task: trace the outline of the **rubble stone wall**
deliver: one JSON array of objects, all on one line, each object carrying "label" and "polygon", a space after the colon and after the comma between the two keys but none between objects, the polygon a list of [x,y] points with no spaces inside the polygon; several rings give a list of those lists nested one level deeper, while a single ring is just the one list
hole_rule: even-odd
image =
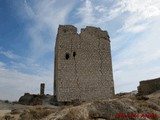
[{"label": "rubble stone wall", "polygon": [[103,31],[99,28],[88,26],[84,29],[81,29],[81,31],[79,35],[77,32],[77,28],[71,25],[60,25],[58,29],[58,32],[56,40],[55,53],[55,73],[54,78],[54,93],[56,96],[58,101],[70,101],[78,99],[78,100],[85,101],[90,101],[104,99],[112,97],[114,94],[114,87],[112,70],[111,53],[109,36],[107,32],[108,31]]},{"label": "rubble stone wall", "polygon": [[138,86],[138,92],[139,94],[144,95],[150,94],[158,90],[160,90],[160,78],[156,78],[156,79],[141,81],[140,82],[140,86]]}]

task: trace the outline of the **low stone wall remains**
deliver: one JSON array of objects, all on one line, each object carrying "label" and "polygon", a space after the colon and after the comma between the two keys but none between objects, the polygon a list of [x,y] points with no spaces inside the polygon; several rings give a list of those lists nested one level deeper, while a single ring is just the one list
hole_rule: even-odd
[{"label": "low stone wall remains", "polygon": [[143,81],[140,81],[140,85],[138,87],[138,94],[143,95],[147,95],[152,93],[158,90],[160,90],[160,78],[156,78],[156,79],[147,80]]}]

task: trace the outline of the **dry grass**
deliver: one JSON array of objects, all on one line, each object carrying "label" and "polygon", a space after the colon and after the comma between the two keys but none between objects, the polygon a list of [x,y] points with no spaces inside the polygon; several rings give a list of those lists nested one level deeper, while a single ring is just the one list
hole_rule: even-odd
[{"label": "dry grass", "polygon": [[[24,110],[12,110],[12,112],[11,113],[6,115],[4,120],[34,120],[83,120],[120,120],[125,119],[127,120],[127,118],[116,118],[116,114],[120,113],[127,114],[149,114],[153,113],[157,115],[157,118],[154,118],[154,120],[160,120],[160,101],[159,94],[156,93],[156,96],[152,95],[146,97],[150,99],[147,99],[143,97],[142,98],[142,99],[137,100],[137,96],[128,94],[121,96],[119,96],[113,99],[100,101],[96,101],[91,103],[87,103],[77,106],[64,106],[60,108],[50,108],[46,107],[38,106],[31,107]],[[17,116],[19,115],[18,119],[14,119],[17,117],[12,117],[16,115]],[[143,119],[138,119],[134,118],[131,120],[141,120]],[[147,118],[144,120],[152,120]]]},{"label": "dry grass", "polygon": [[33,107],[29,109],[22,111],[24,112],[20,114],[20,120],[24,120],[37,119],[41,119],[49,115],[54,112],[56,111],[53,109],[48,108],[44,107]]}]

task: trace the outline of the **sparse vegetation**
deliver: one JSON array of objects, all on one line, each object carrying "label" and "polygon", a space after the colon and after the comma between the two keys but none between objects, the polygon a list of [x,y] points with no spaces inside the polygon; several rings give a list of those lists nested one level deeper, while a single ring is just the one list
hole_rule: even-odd
[{"label": "sparse vegetation", "polygon": [[[10,113],[5,115],[2,120],[47,120],[97,120],[122,120],[127,119],[138,120],[142,120],[142,118],[122,118],[125,116],[118,117],[115,115],[120,114],[136,114],[140,115],[144,114],[148,115],[153,113],[157,115],[154,119],[155,120],[159,120],[160,116],[160,104],[159,93],[153,94],[146,96],[138,96],[138,97],[134,94],[133,94],[128,93],[121,96],[117,95],[115,98],[107,100],[91,102],[92,103],[84,103],[80,105],[76,106],[72,105],[66,106],[53,107],[55,106],[50,105],[50,107],[44,107],[44,105],[36,106],[32,106],[25,109],[13,109]],[[150,118],[149,118],[144,119],[147,120],[154,120]]]},{"label": "sparse vegetation", "polygon": [[149,98],[145,96],[141,95],[136,96],[136,99],[139,100],[148,100]]}]

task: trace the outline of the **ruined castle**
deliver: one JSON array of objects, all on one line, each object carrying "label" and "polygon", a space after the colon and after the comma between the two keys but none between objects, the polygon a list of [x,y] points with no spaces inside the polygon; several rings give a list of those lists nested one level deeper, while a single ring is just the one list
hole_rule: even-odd
[{"label": "ruined castle", "polygon": [[160,90],[160,78],[157,78],[153,79],[140,81],[140,85],[138,87],[138,94],[141,95],[147,95],[152,93],[158,90]]},{"label": "ruined castle", "polygon": [[57,101],[70,101],[74,100],[89,101],[105,99],[112,97],[114,94],[114,86],[112,68],[110,41],[107,31],[103,31],[99,28],[88,26],[86,28],[82,29],[81,30],[79,34],[77,32],[77,28],[71,25],[60,25],[58,29],[55,48],[55,67],[54,72],[55,70],[54,77],[54,93],[56,97]]}]

